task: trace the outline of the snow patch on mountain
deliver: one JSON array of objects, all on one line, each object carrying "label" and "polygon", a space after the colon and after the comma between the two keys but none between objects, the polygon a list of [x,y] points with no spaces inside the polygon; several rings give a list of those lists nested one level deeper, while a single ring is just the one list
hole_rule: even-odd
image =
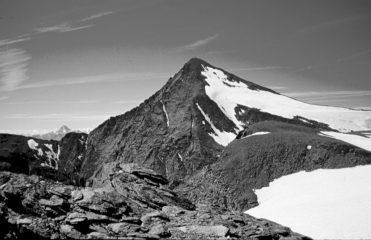
[{"label": "snow patch on mountain", "polygon": [[[53,146],[50,144],[45,144],[43,145],[49,149],[49,151],[45,151],[45,153],[47,157],[48,163],[47,162],[46,166],[53,168],[57,170],[58,168],[59,159],[60,153],[60,147],[58,144],[58,149],[56,153],[53,149]],[[52,160],[55,163],[53,164],[52,165]]]},{"label": "snow patch on mountain", "polygon": [[57,152],[54,151],[53,146],[52,144],[43,144],[47,150],[44,149],[44,152],[41,145],[33,139],[29,139],[27,142],[29,148],[37,152],[36,156],[34,153],[34,157],[38,159],[42,159],[40,158],[44,156],[45,153],[46,158],[46,162],[41,163],[41,166],[48,167],[52,168],[56,170],[58,169],[59,158],[61,150],[59,144]]},{"label": "snow patch on mountain", "polygon": [[202,109],[197,102],[196,105],[199,110],[205,119],[209,124],[211,127],[213,131],[213,133],[209,133],[209,134],[214,140],[214,141],[223,146],[227,146],[229,143],[235,139],[236,135],[235,133],[220,131],[222,130],[217,129],[213,123],[210,118]]},{"label": "snow patch on mountain", "polygon": [[241,138],[242,139],[254,136],[265,135],[270,133],[271,132],[266,132],[262,131],[264,132],[256,132],[254,133]]},{"label": "snow patch on mountain", "polygon": [[38,143],[33,139],[29,139],[27,142],[30,149],[35,150],[37,150]]},{"label": "snow patch on mountain", "polygon": [[371,230],[370,226],[371,218],[371,188],[368,186],[371,181],[371,165],[340,169],[322,169],[309,172],[300,172],[279,178],[270,183],[269,186],[254,191],[258,197],[259,206],[246,211],[246,213],[259,218],[266,218],[284,225],[289,226],[292,230],[317,239],[371,239]]},{"label": "snow patch on mountain", "polygon": [[181,154],[179,153],[178,152],[178,156],[181,162],[183,162],[183,158]]},{"label": "snow patch on mountain", "polygon": [[163,110],[165,114],[167,121],[167,125],[169,128],[169,117],[167,112],[166,109],[165,105],[162,100],[160,101],[162,104]]},{"label": "snow patch on mountain", "polygon": [[200,73],[204,76],[207,83],[205,89],[207,96],[218,105],[220,109],[228,118],[232,120],[238,129],[243,129],[243,123],[237,119],[235,110],[238,104],[244,106],[251,108],[256,108],[264,112],[290,119],[299,116],[312,120],[328,124],[332,128],[340,131],[347,132],[351,130],[357,131],[370,129],[369,122],[371,119],[371,111],[360,111],[337,107],[321,106],[304,103],[288,97],[275,93],[263,90],[255,89],[250,89],[246,82],[229,80],[228,77],[223,71],[207,66],[203,66],[203,71]]},{"label": "snow patch on mountain", "polygon": [[348,134],[330,131],[322,131],[319,135],[333,138],[346,142],[353,145],[371,152],[371,137],[367,137],[359,135],[352,134]]}]

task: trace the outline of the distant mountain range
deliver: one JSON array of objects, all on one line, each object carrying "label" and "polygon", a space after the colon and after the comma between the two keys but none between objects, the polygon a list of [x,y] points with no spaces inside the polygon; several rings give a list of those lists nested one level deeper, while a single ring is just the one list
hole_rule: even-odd
[{"label": "distant mountain range", "polygon": [[[16,215],[20,222],[46,222],[46,216],[54,216],[53,227],[48,233],[47,238],[52,235],[78,239],[95,236],[99,238],[129,237],[156,238],[182,238],[205,239],[213,238],[276,239],[310,239],[292,232],[287,228],[246,215],[234,215],[245,211],[259,218],[268,218],[288,225],[295,231],[319,238],[335,238],[342,235],[351,238],[366,238],[371,235],[369,228],[364,228],[349,236],[346,232],[369,220],[362,210],[356,209],[351,213],[343,211],[349,201],[359,204],[370,203],[368,199],[361,199],[356,196],[364,196],[364,187],[355,188],[349,196],[338,184],[330,184],[324,191],[342,195],[333,198],[333,204],[324,203],[320,193],[312,198],[320,201],[315,205],[300,196],[299,190],[313,189],[316,177],[304,182],[304,171],[320,176],[323,169],[335,171],[338,177],[332,179],[344,179],[353,184],[371,181],[371,173],[367,165],[371,164],[371,111],[360,111],[351,109],[307,104],[285,96],[265,87],[238,77],[201,59],[193,58],[186,63],[162,88],[134,109],[105,121],[87,135],[82,133],[69,133],[70,129],[64,126],[57,131],[44,136],[28,137],[0,134],[0,169],[25,174],[35,174],[63,182],[59,188],[48,182],[52,190],[41,199],[32,189],[28,189],[36,199],[30,200],[15,190],[0,194],[17,195],[22,201],[20,205],[4,204],[8,213],[22,208],[24,212],[31,206],[39,212],[28,212],[27,218]],[[328,224],[312,222],[308,225],[307,218],[315,206],[321,206],[322,217],[325,223],[329,216],[337,220]],[[9,227],[22,226],[37,236],[46,231],[44,225],[18,223],[13,217]],[[286,202],[297,197],[301,202],[287,204],[271,201],[277,195]],[[65,183],[81,186],[81,194],[72,186],[70,191]],[[3,179],[20,179],[20,175],[7,174]],[[46,204],[50,210],[33,204],[36,200]],[[348,169],[356,169],[359,173],[346,176]],[[25,175],[22,180],[27,183],[34,181]],[[284,182],[291,176],[295,176],[295,182]],[[295,189],[296,182],[302,185]],[[330,178],[320,178],[327,182]],[[0,215],[9,218],[10,214]]]},{"label": "distant mountain range", "polygon": [[62,139],[67,133],[74,132],[81,132],[88,133],[88,131],[74,130],[70,129],[68,126],[64,125],[57,130],[41,134],[35,134],[30,136],[32,137],[45,140],[56,140],[58,141]]}]

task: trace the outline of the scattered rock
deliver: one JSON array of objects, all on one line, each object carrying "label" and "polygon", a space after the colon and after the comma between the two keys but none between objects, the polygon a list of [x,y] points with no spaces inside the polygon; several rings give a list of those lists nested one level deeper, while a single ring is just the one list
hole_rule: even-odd
[{"label": "scattered rock", "polygon": [[81,191],[79,190],[74,190],[73,192],[72,190],[71,196],[73,201],[75,202],[81,200],[83,197],[83,195]]},{"label": "scattered rock", "polygon": [[30,218],[24,218],[16,220],[16,223],[19,224],[31,224],[32,223],[32,219]]},{"label": "scattered rock", "polygon": [[193,207],[184,210],[183,206],[190,206],[190,202],[178,197],[177,194],[160,184],[150,184],[134,174],[125,172],[113,174],[110,180],[98,187],[79,188],[43,179],[38,177],[0,171],[0,180],[5,178],[6,186],[0,189],[0,239],[8,236],[12,238],[73,239],[161,239],[165,238],[176,239],[205,239],[209,238],[222,239],[229,236],[242,238],[247,237],[274,239],[285,237],[297,237],[303,239],[300,235],[294,233],[289,229],[265,220],[259,220],[245,214],[238,214],[208,205],[191,205]]},{"label": "scattered rock", "polygon": [[207,226],[189,225],[191,226],[186,226],[180,227],[177,229],[186,233],[193,233],[205,235],[209,235],[221,237],[225,237],[227,234],[229,230],[227,227],[220,225],[211,226]]}]

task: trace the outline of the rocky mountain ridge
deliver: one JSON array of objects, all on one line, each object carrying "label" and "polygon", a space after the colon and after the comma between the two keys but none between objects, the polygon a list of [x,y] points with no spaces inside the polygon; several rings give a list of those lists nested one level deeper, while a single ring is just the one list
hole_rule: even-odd
[{"label": "rocky mountain ridge", "polygon": [[7,172],[0,172],[0,221],[1,225],[0,236],[4,239],[29,238],[38,239],[181,239],[280,239],[310,239],[301,235],[294,233],[288,228],[269,221],[256,219],[246,214],[235,213],[205,205],[194,205],[186,199],[180,197],[166,187],[167,180],[153,171],[145,169],[135,164],[119,164],[111,167],[112,175],[101,186],[93,188],[80,188],[51,181],[35,175],[29,176]]}]

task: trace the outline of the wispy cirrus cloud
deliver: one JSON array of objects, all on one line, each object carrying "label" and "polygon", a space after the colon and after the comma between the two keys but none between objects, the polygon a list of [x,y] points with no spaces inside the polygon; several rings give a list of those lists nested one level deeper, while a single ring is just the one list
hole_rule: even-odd
[{"label": "wispy cirrus cloud", "polygon": [[17,43],[26,41],[31,40],[31,37],[18,37],[20,38],[8,39],[0,40],[0,47],[5,46],[6,46]]},{"label": "wispy cirrus cloud", "polygon": [[265,86],[268,88],[274,90],[285,90],[289,88],[285,86],[281,86],[273,85],[271,86]]},{"label": "wispy cirrus cloud", "polygon": [[299,98],[303,100],[314,101],[319,101],[334,102],[344,100],[344,98],[349,98],[360,97],[371,96],[371,90],[350,90],[346,91],[318,91],[296,92],[289,92],[283,93],[286,95],[290,97]]},{"label": "wispy cirrus cloud", "polygon": [[114,104],[122,104],[139,103],[144,100],[120,100],[118,101],[113,101],[109,103]]},{"label": "wispy cirrus cloud", "polygon": [[220,35],[216,34],[212,36],[204,39],[201,39],[186,45],[180,46],[174,49],[176,50],[174,51],[181,52],[194,50],[196,49],[206,45],[218,38],[219,36]]},{"label": "wispy cirrus cloud", "polygon": [[80,30],[92,27],[93,25],[74,26],[70,26],[72,25],[68,23],[63,23],[57,25],[46,27],[36,28],[35,31],[39,33],[55,32],[62,33],[74,31]]},{"label": "wispy cirrus cloud", "polygon": [[53,101],[47,100],[41,101],[43,100],[37,101],[25,101],[9,102],[5,104],[12,105],[17,105],[36,104],[54,104],[52,105],[61,104],[94,104],[100,102],[100,100],[92,99],[90,100],[63,100]]},{"label": "wispy cirrus cloud", "polygon": [[2,118],[11,119],[28,119],[49,120],[66,120],[71,121],[76,120],[74,121],[83,120],[103,120],[109,118],[109,117],[117,114],[116,112],[102,113],[98,112],[94,113],[93,112],[89,113],[58,113],[36,114],[26,114],[20,113],[10,114],[2,116]]},{"label": "wispy cirrus cloud", "polygon": [[0,91],[10,91],[14,90],[19,87],[22,83],[28,79],[28,77],[26,74],[28,65],[32,55],[27,54],[26,51],[20,49],[14,48],[10,49],[0,50]]},{"label": "wispy cirrus cloud", "polygon": [[342,18],[338,18],[326,21],[303,28],[298,31],[298,33],[305,34],[326,29],[340,25],[346,24],[350,23],[364,20],[368,20],[371,16],[371,12],[366,12],[368,13],[356,14]]},{"label": "wispy cirrus cloud", "polygon": [[103,82],[107,83],[107,82],[130,81],[134,81],[149,80],[161,78],[168,77],[168,74],[160,73],[114,73],[110,74],[106,74],[87,76],[59,79],[51,81],[43,81],[35,82],[27,84],[17,87],[17,89],[25,89],[40,88],[60,86],[74,85],[81,84],[96,83]]},{"label": "wispy cirrus cloud", "polygon": [[84,18],[79,21],[83,22],[88,21],[100,18],[105,16],[110,15],[114,13],[113,11],[106,11],[102,12],[99,13],[95,14],[94,14],[88,17]]},{"label": "wispy cirrus cloud", "polygon": [[348,56],[342,57],[337,59],[337,62],[342,62],[354,59],[368,54],[371,54],[371,47],[370,49],[366,49],[355,53]]},{"label": "wispy cirrus cloud", "polygon": [[248,71],[257,71],[274,70],[285,69],[289,69],[289,67],[281,66],[263,66],[259,67],[254,67],[238,68],[233,68],[229,70],[232,71],[239,72]]}]

